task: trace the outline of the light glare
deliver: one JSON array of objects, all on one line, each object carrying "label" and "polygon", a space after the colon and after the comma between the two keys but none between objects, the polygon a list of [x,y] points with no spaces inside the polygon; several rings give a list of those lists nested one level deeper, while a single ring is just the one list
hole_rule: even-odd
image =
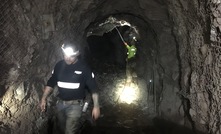
[{"label": "light glare", "polygon": [[137,85],[133,83],[130,83],[122,87],[122,86],[119,85],[123,85],[126,83],[118,83],[117,87],[118,87],[116,94],[116,96],[119,96],[119,102],[121,103],[125,103],[129,104],[133,103],[138,100],[139,94],[139,90]]},{"label": "light glare", "polygon": [[64,49],[63,50],[66,56],[70,56],[74,54],[74,52],[72,48],[69,47]]},{"label": "light glare", "polygon": [[136,98],[136,93],[135,89],[134,89],[131,87],[125,87],[125,89],[123,89],[123,91],[120,97],[120,100],[123,102],[127,102],[125,103],[131,104],[135,99],[136,101],[137,96]]}]

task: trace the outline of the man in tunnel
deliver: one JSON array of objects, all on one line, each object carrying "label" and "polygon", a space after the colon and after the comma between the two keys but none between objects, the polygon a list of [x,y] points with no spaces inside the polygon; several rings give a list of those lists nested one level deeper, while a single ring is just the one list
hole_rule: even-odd
[{"label": "man in tunnel", "polygon": [[[76,45],[64,44],[62,48],[64,56],[64,60],[59,61],[55,66],[52,75],[48,81],[46,86],[45,86],[43,95],[40,103],[40,107],[43,113],[46,107],[46,100],[49,95],[55,86],[58,86],[58,96],[57,94],[58,100],[56,105],[56,109],[57,115],[59,128],[64,129],[65,134],[72,134],[79,133],[80,123],[80,119],[82,112],[84,110],[84,100],[86,96],[86,89],[91,93],[94,106],[92,110],[92,119],[97,120],[100,114],[100,110],[98,100],[97,85],[94,78],[94,75],[89,67],[81,60],[78,57],[80,54],[79,50]],[[62,125],[66,125],[63,128]]]},{"label": "man in tunnel", "polygon": [[130,45],[132,46],[128,45],[125,41],[124,43],[127,49],[127,60],[128,60],[134,57],[136,54],[137,49],[136,49],[135,45]]}]

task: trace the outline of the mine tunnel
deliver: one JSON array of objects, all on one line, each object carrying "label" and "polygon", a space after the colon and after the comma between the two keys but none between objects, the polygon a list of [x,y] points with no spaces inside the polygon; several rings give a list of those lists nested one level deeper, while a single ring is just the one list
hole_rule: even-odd
[{"label": "mine tunnel", "polygon": [[[54,110],[57,100],[57,87],[47,99],[47,112],[41,112],[39,105],[45,85],[50,77],[56,63],[63,59],[61,47],[65,41],[70,41],[79,46],[81,54],[80,58],[88,63],[94,73],[98,88],[101,115],[95,122],[91,117],[92,104],[86,112],[82,114],[82,121],[81,134],[88,134],[204,134],[221,134],[220,123],[221,119],[220,104],[221,100],[220,95],[221,88],[220,83],[220,74],[221,4],[220,0],[201,1],[197,0],[135,0],[131,1],[121,0],[51,0],[1,0],[0,5],[0,85],[0,134],[59,134],[56,130],[56,118],[54,114]],[[135,47],[136,53],[129,58],[129,50],[125,44]]]}]

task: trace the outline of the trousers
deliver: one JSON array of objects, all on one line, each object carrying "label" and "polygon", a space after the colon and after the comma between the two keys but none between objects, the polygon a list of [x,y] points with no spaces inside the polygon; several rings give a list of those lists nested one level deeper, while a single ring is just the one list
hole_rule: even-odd
[{"label": "trousers", "polygon": [[81,126],[80,120],[82,113],[82,106],[81,102],[77,103],[66,103],[63,101],[58,101],[57,105],[56,106],[56,110],[58,122],[57,124],[61,133],[70,134],[78,134],[79,132],[80,124]]}]

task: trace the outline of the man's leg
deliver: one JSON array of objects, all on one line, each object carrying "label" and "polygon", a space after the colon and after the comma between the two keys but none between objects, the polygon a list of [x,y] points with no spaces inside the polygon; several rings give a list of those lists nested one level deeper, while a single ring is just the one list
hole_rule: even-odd
[{"label": "man's leg", "polygon": [[66,124],[65,125],[66,121],[66,114],[65,116],[66,112],[66,108],[63,104],[59,103],[56,105],[56,133],[63,134],[65,133],[65,126]]},{"label": "man's leg", "polygon": [[80,120],[82,108],[79,104],[75,104],[77,105],[70,105],[66,110],[66,125],[65,134],[77,134],[78,131],[80,126]]}]

